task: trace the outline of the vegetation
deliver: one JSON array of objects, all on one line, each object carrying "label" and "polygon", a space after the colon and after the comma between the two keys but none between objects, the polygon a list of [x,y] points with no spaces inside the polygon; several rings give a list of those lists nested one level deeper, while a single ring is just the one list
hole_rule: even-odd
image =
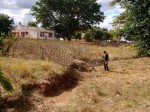
[{"label": "vegetation", "polygon": [[73,39],[74,37],[77,41],[77,39],[81,40],[82,38],[82,33],[84,32],[80,31],[76,31],[73,35]]},{"label": "vegetation", "polygon": [[28,26],[37,27],[37,22],[35,21],[30,21],[29,23],[28,21]]},{"label": "vegetation", "polygon": [[12,30],[14,23],[13,19],[8,16],[8,15],[0,13],[0,37],[1,37],[6,35]]},{"label": "vegetation", "polygon": [[[26,39],[19,39],[11,49],[9,55],[13,57],[21,58],[26,59],[35,59],[48,61],[52,61],[61,65],[64,67],[66,67],[70,65],[75,59],[91,59],[89,60],[96,59],[100,59],[103,51],[106,50],[109,52],[113,50],[115,52],[111,53],[111,57],[112,59],[119,58],[124,58],[131,57],[136,55],[133,48],[129,46],[125,46],[123,45],[118,48],[115,47],[120,45],[116,43],[99,42],[101,46],[104,46],[106,48],[96,46],[94,44],[96,43],[86,43],[82,41],[74,41],[70,42],[64,41],[46,40],[42,40]],[[121,52],[122,50],[126,51],[128,52]],[[117,51],[121,53],[118,55]],[[108,46],[106,47],[105,46]],[[130,55],[131,54],[133,55]]]},{"label": "vegetation", "polygon": [[115,30],[111,30],[108,32],[112,35],[112,39],[116,40],[120,40],[123,36],[123,31],[119,29],[113,29]]},{"label": "vegetation", "polygon": [[85,37],[87,41],[97,41],[104,40],[108,40],[112,38],[112,35],[106,30],[98,28],[95,28],[87,30],[86,34],[85,32]]},{"label": "vegetation", "polygon": [[14,44],[16,40],[15,36],[10,33],[9,33],[3,37],[0,38],[0,47],[1,55],[3,55],[3,56],[8,54],[11,48]]},{"label": "vegetation", "polygon": [[104,16],[103,12],[100,11],[101,5],[97,3],[97,0],[54,0],[48,0],[50,1],[45,0],[41,0],[35,4],[37,5],[35,6],[33,6],[32,9],[32,13],[36,18],[39,23],[42,23],[42,26],[49,29],[52,28],[59,34],[63,36],[63,37],[67,37],[68,40],[71,40],[72,35],[77,31],[86,29],[90,27],[95,24],[97,24],[103,21],[104,17]]},{"label": "vegetation", "polygon": [[[38,83],[42,83],[45,82],[46,79],[54,75],[55,74],[60,75],[62,72],[62,67],[58,64],[56,64],[52,62],[36,60],[27,60],[15,58],[1,57],[0,58],[0,65],[3,70],[6,76],[7,77],[9,78],[13,86],[14,90],[12,93],[7,93],[2,89],[1,88],[1,92],[3,96],[7,96],[11,94],[12,97],[16,96],[17,97],[22,94],[22,85]],[[6,86],[5,88],[9,87],[8,90],[9,90],[11,86]]]},{"label": "vegetation", "polygon": [[5,78],[3,73],[1,69],[0,72],[0,82],[4,89],[9,92],[12,92],[13,88],[13,87],[7,78]]},{"label": "vegetation", "polygon": [[117,17],[114,23],[115,24],[119,24],[123,30],[123,33],[127,39],[134,40],[137,42],[137,51],[139,56],[146,56],[150,57],[150,37],[149,39],[150,31],[150,20],[149,7],[150,1],[148,0],[140,1],[142,0],[127,0],[123,1],[119,0],[114,0],[112,3],[112,4],[119,3],[122,7],[126,9],[122,14]]},{"label": "vegetation", "polygon": [[[132,110],[139,112],[145,111],[149,111],[150,87],[149,89],[150,81],[149,72],[150,64],[150,60],[147,58],[140,58],[138,59],[117,60],[110,62],[110,65],[112,72],[104,72],[103,70],[103,66],[98,67],[97,66],[96,71],[85,73],[84,74],[85,78],[83,82],[79,86],[72,90],[70,96],[70,100],[66,103],[64,103],[66,99],[64,99],[56,104],[55,104],[47,109],[48,111],[49,112],[52,110],[55,112],[63,111],[68,112],[72,111],[75,112],[98,112],[100,111],[105,112],[110,111],[119,112],[134,111]],[[58,106],[57,104],[61,104],[64,106]]]},{"label": "vegetation", "polygon": [[[141,58],[133,59],[136,55],[132,45],[130,44],[122,44],[122,45],[115,43],[116,44],[101,42],[99,47],[93,42],[88,43],[83,41],[74,41],[70,42],[66,41],[42,40],[23,39],[19,39],[13,46],[10,51],[9,56],[11,57],[0,57],[0,65],[2,69],[5,76],[9,78],[14,88],[13,93],[8,93],[3,89],[1,89],[2,97],[9,97],[11,100],[22,95],[24,99],[28,99],[28,103],[24,103],[33,106],[24,109],[30,109],[30,111],[52,111],[57,112],[64,111],[68,112],[73,110],[82,112],[87,111],[105,111],[109,110],[118,111],[132,111],[132,109],[139,111],[145,111],[150,109],[146,106],[149,105],[149,97],[150,99],[149,88],[150,80],[148,76],[149,74],[149,58]],[[107,72],[103,71],[102,62],[99,66],[94,66],[95,70],[85,72],[75,71],[80,74],[80,77],[77,77],[79,82],[74,86],[73,85],[73,90],[69,90],[67,91],[64,89],[57,93],[55,97],[44,97],[40,92],[40,88],[35,89],[33,92],[31,88],[29,88],[24,91],[23,87],[31,84],[35,85],[37,84],[46,85],[49,79],[51,81],[50,85],[54,85],[59,87],[49,88],[56,90],[61,87],[57,83],[62,84],[53,77],[57,76],[59,80],[60,79],[64,81],[70,74],[75,69],[71,69],[68,74],[64,79],[60,77],[64,75],[64,71],[75,60],[80,60],[81,62],[85,60],[96,60],[96,64],[97,63],[102,60],[102,54],[105,49],[109,53],[110,59],[109,65],[111,71]],[[15,105],[14,110],[15,111],[22,106]],[[71,67],[76,68],[76,65]],[[73,80],[71,77],[69,80]],[[55,84],[51,82],[57,82]],[[72,83],[75,84],[74,80]],[[65,68],[66,64],[68,66]],[[35,107],[33,107],[34,103]]]}]

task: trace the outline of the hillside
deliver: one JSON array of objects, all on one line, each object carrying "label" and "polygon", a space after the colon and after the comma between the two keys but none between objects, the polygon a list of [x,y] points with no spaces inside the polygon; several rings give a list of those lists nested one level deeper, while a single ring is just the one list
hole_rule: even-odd
[{"label": "hillside", "polygon": [[[80,80],[78,86],[71,90],[65,91],[60,95],[58,96],[52,97],[48,97],[44,98],[35,93],[32,98],[33,98],[32,101],[34,105],[34,108],[30,111],[49,112],[103,112],[130,112],[134,111],[139,112],[145,111],[143,112],[149,112],[150,108],[150,74],[150,59],[148,58],[140,58],[138,59],[132,59],[122,60],[110,61],[110,67],[111,71],[107,72],[103,71],[103,66],[95,67],[96,71],[88,72],[84,72],[82,73],[83,79]],[[40,99],[38,101],[34,100],[36,99]]]},{"label": "hillside", "polygon": [[[150,75],[149,77],[150,69],[150,58],[137,58],[132,44],[127,44],[101,43],[99,47],[95,43],[75,42],[65,42],[55,41],[35,40],[27,39],[25,40],[19,40],[13,47],[8,57],[0,57],[0,63],[1,67],[6,76],[10,79],[14,87],[14,91],[11,93],[6,93],[1,87],[1,91],[3,99],[3,104],[1,107],[1,111],[16,112],[84,112],[126,112],[135,111],[140,112],[142,111],[147,112],[150,108]],[[103,69],[102,57],[101,57],[104,50],[108,52],[110,56],[110,60],[109,64],[110,68],[110,72],[105,72]]]}]

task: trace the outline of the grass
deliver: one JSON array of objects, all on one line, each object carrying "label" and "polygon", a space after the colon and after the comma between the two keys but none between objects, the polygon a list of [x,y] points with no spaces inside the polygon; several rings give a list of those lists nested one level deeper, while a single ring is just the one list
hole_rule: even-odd
[{"label": "grass", "polygon": [[28,59],[34,59],[43,60],[52,61],[56,63],[60,64],[64,67],[65,65],[66,67],[70,65],[74,60],[75,59],[101,59],[104,50],[106,50],[110,55],[110,59],[123,58],[130,58],[136,55],[135,51],[131,45],[121,45],[117,47],[116,46],[112,46],[102,47],[95,45],[91,45],[90,43],[74,41],[70,42],[66,41],[46,40],[45,40],[22,39],[18,40],[11,50],[10,55],[10,56],[19,58]]},{"label": "grass", "polygon": [[[21,92],[21,85],[23,84],[30,83],[34,83],[38,82],[40,83],[44,82],[47,78],[51,77],[51,75],[56,74],[62,74],[62,67],[58,64],[56,64],[52,62],[36,60],[28,60],[16,58],[0,57],[0,66],[2,69],[6,77],[10,79],[11,83],[12,83],[14,88],[14,92],[10,94],[14,95],[22,93]],[[2,88],[1,90],[3,91],[1,91],[3,95],[9,93],[5,93],[5,92]]]},{"label": "grass", "polygon": [[48,78],[55,74],[62,74],[65,69],[76,59],[86,59],[90,60],[95,59],[102,60],[103,51],[105,50],[109,53],[110,59],[109,65],[111,71],[107,72],[103,71],[103,66],[99,66],[95,67],[96,71],[81,73],[84,78],[80,85],[79,85],[74,89],[71,92],[70,100],[66,104],[62,106],[58,106],[54,104],[50,104],[47,110],[51,112],[51,110],[58,112],[124,112],[129,111],[129,112],[134,110],[138,112],[147,111],[150,107],[149,103],[150,99],[150,79],[149,75],[150,71],[150,62],[149,58],[142,58],[132,59],[137,55],[132,45],[128,44],[124,44],[117,46],[99,46],[84,42],[73,42],[46,40],[21,39],[22,40],[18,40],[11,50],[11,51],[8,57],[0,57],[0,65],[4,72],[6,76],[10,79],[13,84],[15,91],[12,93],[5,93],[5,91],[1,89],[2,95],[7,95],[16,96],[22,92],[20,86],[29,82],[34,82],[32,83],[40,82],[44,82],[46,78]]},{"label": "grass", "polygon": [[[150,108],[150,73],[150,59],[148,58],[137,58],[139,59],[135,59],[119,60],[110,62],[111,71],[109,72],[104,72],[102,66],[96,68],[97,71],[94,71],[90,73],[85,73],[85,80],[84,80],[82,85],[80,85],[72,91],[72,95],[70,100],[63,108],[63,111],[68,112],[121,112],[129,112],[133,111],[140,112],[145,111],[143,112],[148,112]],[[59,112],[62,108],[58,108],[53,112]]]}]

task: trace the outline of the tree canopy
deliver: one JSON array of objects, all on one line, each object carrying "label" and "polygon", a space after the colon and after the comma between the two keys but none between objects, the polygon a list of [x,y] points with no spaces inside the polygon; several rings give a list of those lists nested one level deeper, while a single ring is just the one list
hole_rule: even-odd
[{"label": "tree canopy", "polygon": [[107,40],[112,39],[112,35],[109,33],[107,29],[103,29],[95,27],[91,29],[88,29],[85,33],[85,37],[87,41],[96,41]]},{"label": "tree canopy", "polygon": [[38,2],[36,2],[36,5],[32,7],[31,11],[32,15],[34,15],[39,23],[42,23],[42,26],[46,28],[53,28],[56,32],[57,33],[68,38],[70,40],[74,32],[88,28],[95,24],[98,24],[103,21],[104,17],[104,13],[100,11],[101,5],[97,3],[97,0],[41,0]]},{"label": "tree canopy", "polygon": [[123,33],[127,39],[135,40],[137,43],[137,47],[138,55],[141,56],[150,56],[150,0],[123,0],[125,1],[119,0],[115,0],[111,3],[113,4],[118,3],[124,8],[125,8],[125,12],[118,16],[115,21],[120,20],[124,21],[121,23],[117,22],[115,23],[122,24]]},{"label": "tree canopy", "polygon": [[28,26],[37,27],[37,22],[33,21],[29,21],[31,22],[28,22]]},{"label": "tree canopy", "polygon": [[13,27],[14,23],[13,19],[8,16],[8,15],[0,13],[0,36],[1,38],[2,34],[6,34],[6,35],[10,32]]}]

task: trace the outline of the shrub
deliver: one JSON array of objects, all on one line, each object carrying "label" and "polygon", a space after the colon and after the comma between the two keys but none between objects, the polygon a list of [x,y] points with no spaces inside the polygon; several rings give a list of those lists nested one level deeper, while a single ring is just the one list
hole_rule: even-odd
[{"label": "shrub", "polygon": [[94,29],[87,30],[86,34],[85,35],[87,41],[94,41],[107,40],[112,38],[112,36],[109,32],[99,28],[92,28]]},{"label": "shrub", "polygon": [[4,89],[9,92],[12,92],[13,88],[13,87],[9,81],[5,76],[4,78],[4,75],[1,69],[0,70],[0,82]]},{"label": "shrub", "polygon": [[1,55],[7,55],[9,53],[10,49],[13,45],[16,39],[15,36],[10,33],[9,34],[5,36],[0,38],[0,45]]}]

